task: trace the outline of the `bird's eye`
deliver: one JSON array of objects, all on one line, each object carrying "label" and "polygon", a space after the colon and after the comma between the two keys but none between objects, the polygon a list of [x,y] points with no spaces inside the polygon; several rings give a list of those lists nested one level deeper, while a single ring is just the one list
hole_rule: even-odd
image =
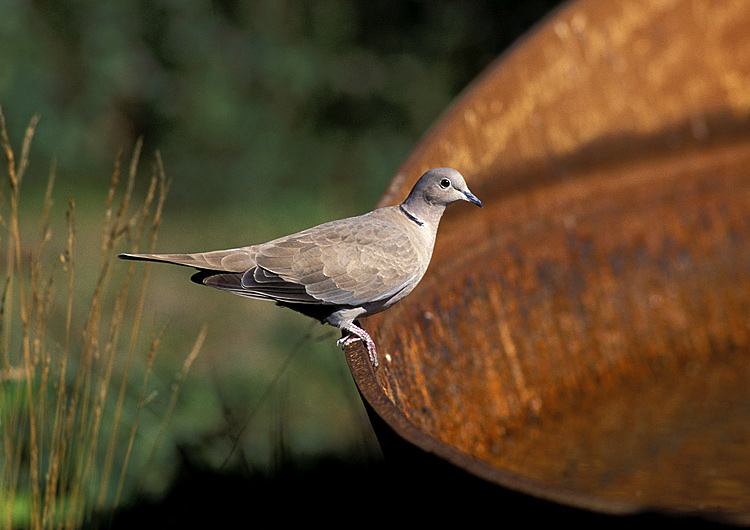
[{"label": "bird's eye", "polygon": [[448,178],[444,178],[439,182],[439,186],[443,189],[446,189],[450,187],[451,186],[451,182]]}]

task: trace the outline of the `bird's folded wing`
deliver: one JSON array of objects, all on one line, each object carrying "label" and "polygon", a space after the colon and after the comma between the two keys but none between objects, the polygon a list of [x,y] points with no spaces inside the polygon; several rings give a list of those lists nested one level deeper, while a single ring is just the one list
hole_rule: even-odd
[{"label": "bird's folded wing", "polygon": [[278,276],[259,267],[256,267],[244,273],[226,273],[211,271],[200,272],[193,276],[194,281],[243,296],[257,299],[288,303],[319,304],[319,300],[308,294],[303,285],[287,282]]},{"label": "bird's folded wing", "polygon": [[[303,286],[306,293],[318,301],[330,304],[358,306],[365,303],[388,299],[403,290],[410,287],[420,279],[423,269],[417,261],[420,257],[415,251],[411,240],[400,227],[366,216],[333,222],[255,247],[257,251],[255,258],[257,265],[293,286]],[[258,281],[257,274],[247,272],[243,278],[243,288],[267,292],[270,288],[283,289],[281,284],[271,282],[265,285]]]}]

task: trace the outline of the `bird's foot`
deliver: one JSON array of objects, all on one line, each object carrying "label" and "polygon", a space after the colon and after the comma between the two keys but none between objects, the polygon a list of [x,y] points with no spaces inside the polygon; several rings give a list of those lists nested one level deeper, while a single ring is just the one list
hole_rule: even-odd
[{"label": "bird's foot", "polygon": [[348,333],[348,335],[344,335],[337,341],[337,345],[344,349],[349,344],[355,341],[363,341],[367,349],[369,357],[375,368],[378,368],[377,350],[374,342],[366,330],[354,324],[350,324],[342,330]]}]

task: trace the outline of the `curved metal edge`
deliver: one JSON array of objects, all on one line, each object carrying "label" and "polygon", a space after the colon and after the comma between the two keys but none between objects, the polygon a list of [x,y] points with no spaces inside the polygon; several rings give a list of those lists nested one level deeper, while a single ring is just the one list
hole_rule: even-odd
[{"label": "curved metal edge", "polygon": [[[391,447],[382,447],[386,458],[393,456],[400,463],[418,468],[419,472],[424,472],[424,464],[438,468],[424,481],[435,481],[435,488],[439,482],[449,480],[453,485],[457,482],[459,469],[474,478],[460,477],[462,487],[472,487],[497,496],[503,495],[524,494],[555,505],[546,505],[545,508],[557,514],[570,508],[620,516],[650,513],[647,507],[590,497],[585,497],[578,493],[556,490],[535,481],[500,470],[460,452],[419,429],[388,397],[378,383],[374,369],[369,360],[366,348],[359,342],[348,345],[345,349],[345,357],[358,389],[366,404],[377,417],[369,416],[377,437],[382,446],[387,444]],[[384,427],[397,436],[408,447],[394,447],[394,438]],[[422,454],[418,455],[419,464],[414,463],[415,455],[411,448],[417,448]],[[441,467],[434,457],[450,466]],[[409,455],[404,459],[402,454],[395,454],[404,451]],[[514,498],[514,502],[523,502],[523,499]],[[530,504],[527,498],[524,505]],[[479,484],[484,480],[488,484]]]},{"label": "curved metal edge", "polygon": [[[371,421],[382,446],[385,438],[394,438],[383,432],[383,426],[387,428],[405,443],[417,448],[427,456],[433,455],[452,466],[471,474],[477,480],[488,481],[499,492],[500,487],[558,504],[563,508],[571,507],[614,515],[630,515],[647,512],[644,507],[628,503],[620,503],[591,497],[585,498],[573,492],[554,490],[542,484],[517,475],[510,474],[462,453],[418,428],[387,396],[378,382],[366,350],[361,342],[354,342],[345,348],[346,360],[359,391],[369,409]],[[377,208],[394,203],[407,183],[407,179],[414,168],[415,161],[420,160],[425,146],[441,133],[444,126],[461,107],[460,102],[465,101],[478,90],[499,64],[535,35],[538,30],[562,12],[572,8],[577,2],[562,2],[547,14],[507,49],[490,63],[481,74],[464,89],[428,130],[398,170],[378,202]]]},{"label": "curved metal edge", "polygon": [[[523,496],[531,496],[547,504],[544,510],[556,506],[562,510],[582,510],[594,515],[619,516],[628,521],[642,516],[673,517],[696,517],[703,523],[725,525],[750,525],[750,520],[741,515],[711,512],[665,510],[659,506],[648,506],[602,499],[569,491],[554,489],[537,481],[496,468],[461,452],[421,430],[390,400],[379,383],[364,346],[359,341],[346,346],[345,355],[350,370],[367,409],[377,437],[381,444],[393,444],[397,438],[404,447],[395,450],[404,450],[412,459],[416,449],[435,466],[435,459],[474,477],[476,481],[486,482],[496,496],[517,492]],[[442,133],[445,126],[461,109],[461,102],[465,101],[483,85],[498,65],[536,35],[538,30],[565,11],[575,9],[580,1],[562,2],[541,19],[513,44],[490,63],[454,100],[420,139],[416,146],[399,168],[377,203],[377,207],[395,204],[418,176],[419,163],[427,146]],[[523,507],[529,507],[528,501],[517,496],[511,499]],[[453,471],[443,468],[439,472],[449,475],[451,480],[455,478]],[[384,454],[389,458],[388,451],[383,447]],[[558,510],[552,509],[552,513],[559,514]],[[510,507],[503,504],[503,511]],[[397,459],[401,464],[405,459]]]},{"label": "curved metal edge", "polygon": [[630,529],[634,524],[651,523],[683,525],[692,522],[703,528],[734,526],[750,526],[750,520],[740,514],[713,512],[669,510],[659,506],[648,506],[603,499],[553,488],[527,478],[500,470],[460,452],[419,429],[387,396],[379,384],[367,351],[360,341],[345,347],[346,360],[369,415],[374,430],[386,459],[397,466],[393,479],[394,484],[406,477],[409,493],[429,496],[432,503],[449,502],[460,508],[465,508],[461,501],[470,502],[475,516],[483,511],[497,515],[500,506],[504,517],[522,516],[527,523],[554,522],[607,525],[621,524]]}]

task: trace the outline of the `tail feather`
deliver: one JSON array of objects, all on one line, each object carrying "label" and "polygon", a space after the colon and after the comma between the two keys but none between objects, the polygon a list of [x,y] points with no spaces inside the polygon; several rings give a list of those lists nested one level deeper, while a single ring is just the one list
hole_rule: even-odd
[{"label": "tail feather", "polygon": [[254,258],[254,252],[249,248],[232,249],[190,254],[136,254],[128,253],[118,254],[117,258],[129,260],[136,260],[169,263],[184,266],[192,267],[203,270],[210,270],[232,272],[243,272],[256,266]]}]

